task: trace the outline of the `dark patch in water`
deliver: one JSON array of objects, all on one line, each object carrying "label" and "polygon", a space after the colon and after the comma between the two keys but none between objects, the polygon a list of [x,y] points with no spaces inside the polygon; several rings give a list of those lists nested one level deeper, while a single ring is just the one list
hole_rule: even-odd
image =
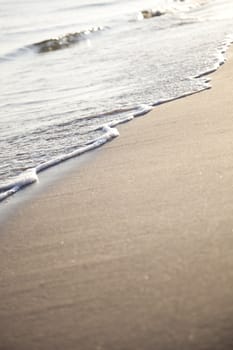
[{"label": "dark patch in water", "polygon": [[30,48],[37,49],[35,50],[39,53],[45,53],[47,52],[59,50],[67,48],[83,40],[87,39],[87,37],[91,34],[92,34],[100,31],[104,29],[101,27],[95,27],[88,30],[79,32],[69,33],[65,35],[55,38],[48,39],[40,42],[38,42],[28,46]]},{"label": "dark patch in water", "polygon": [[142,10],[141,12],[144,19],[146,19],[154,17],[158,17],[164,15],[165,13],[164,11],[158,10],[146,9],[148,10]]}]

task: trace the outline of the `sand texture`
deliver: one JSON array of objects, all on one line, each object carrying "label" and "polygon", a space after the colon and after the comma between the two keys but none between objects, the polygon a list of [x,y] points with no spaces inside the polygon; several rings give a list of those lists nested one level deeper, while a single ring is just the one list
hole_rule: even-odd
[{"label": "sand texture", "polygon": [[233,50],[229,51],[228,62],[213,75],[212,89],[156,108],[146,116],[119,128],[121,136],[97,152],[92,161],[73,171],[68,177],[16,210],[11,217],[0,229],[0,350],[132,350],[198,350],[233,349]]}]

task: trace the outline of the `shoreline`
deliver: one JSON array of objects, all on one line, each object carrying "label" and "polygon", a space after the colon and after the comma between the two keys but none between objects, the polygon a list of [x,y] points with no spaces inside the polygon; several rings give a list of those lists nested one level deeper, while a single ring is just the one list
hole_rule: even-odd
[{"label": "shoreline", "polygon": [[119,127],[121,136],[105,146],[97,156],[77,169],[72,169],[64,184],[62,179],[15,211],[1,229],[0,260],[1,265],[0,282],[0,295],[2,303],[0,307],[0,349],[57,349],[124,349],[128,350],[181,349],[232,349],[233,305],[232,289],[233,285],[232,231],[233,227],[233,168],[232,164],[233,136],[233,94],[232,90],[233,62],[233,51],[232,46],[227,53],[228,61],[212,75],[212,89],[158,106],[144,117]]},{"label": "shoreline", "polygon": [[[68,158],[64,161],[55,165],[50,166],[40,173],[40,176],[37,181],[31,182],[23,186],[18,190],[17,189],[15,193],[11,194],[4,199],[0,200],[0,224],[2,224],[10,218],[10,216],[18,206],[28,202],[36,199],[36,196],[42,194],[48,188],[55,185],[55,184],[63,181],[68,175],[69,171],[77,171],[79,167],[87,161],[88,161],[98,153],[96,152],[102,151],[102,147],[106,146],[106,142],[104,144],[89,151],[85,152],[80,156],[76,156]],[[204,91],[211,89],[211,85],[199,91],[191,92],[173,99],[159,102],[152,105],[152,111],[157,107],[166,104],[171,103],[178,100],[201,93]],[[137,118],[146,117],[149,112],[144,112],[137,116],[133,116],[133,119]],[[116,132],[118,132],[118,128],[123,124],[129,123],[130,121],[120,122],[117,126]],[[111,142],[116,138],[114,137],[107,142]],[[214,73],[209,73],[210,76]]]},{"label": "shoreline", "polygon": [[94,150],[86,153],[79,157],[72,158],[62,163],[57,166],[53,166],[40,173],[40,176],[37,182],[32,183],[19,190],[19,191],[0,202],[0,225],[5,223],[8,220],[10,220],[12,214],[23,206],[37,199],[40,195],[44,194],[52,187],[56,187],[56,185],[64,181],[66,177],[68,177],[70,172],[74,171],[78,171],[84,164],[91,161],[95,157],[99,150],[98,148]]},{"label": "shoreline", "polygon": [[[33,168],[27,170],[31,170],[31,174],[28,174],[25,179],[24,177],[20,178],[24,173],[19,174],[14,178],[10,180],[1,186],[0,201],[0,222],[4,220],[4,212],[9,213],[13,207],[15,207],[16,203],[20,203],[20,198],[14,202],[13,200],[12,208],[3,208],[3,214],[1,214],[1,203],[9,202],[9,200],[20,192],[22,200],[22,202],[27,199],[27,195],[23,196],[21,191],[31,189],[28,193],[33,193],[33,190],[29,187],[37,184],[41,179],[37,177],[39,172],[41,178],[41,171],[42,173],[42,183],[49,183],[43,175],[44,170],[46,170],[50,173],[54,174],[55,180],[58,179],[59,168],[61,173],[60,178],[67,172],[66,168],[71,170],[72,166],[70,164],[76,160],[77,164],[82,164],[91,152],[93,155],[96,151],[110,141],[114,140],[115,137],[119,136],[118,129],[117,129],[121,124],[125,124],[134,119],[148,114],[148,111],[152,110],[164,104],[170,103],[202,92],[211,89],[211,77],[226,61],[226,52],[232,44],[232,35],[227,35],[225,39],[217,50],[218,54],[218,62],[216,62],[214,66],[207,71],[194,76],[190,77],[191,80],[200,79],[204,77],[208,77],[203,82],[203,86],[200,90],[187,92],[177,97],[173,97],[170,99],[159,100],[151,105],[142,104],[138,106],[135,106],[135,112],[124,120],[122,120],[117,123],[113,122],[114,127],[110,124],[103,125],[102,127],[104,134],[98,138],[102,140],[100,145],[95,145],[97,139],[83,147],[77,149],[69,154],[64,154],[39,164]],[[36,188],[35,193],[38,193],[40,190]],[[56,170],[51,170],[55,167],[60,167]],[[68,160],[68,167],[64,165]],[[8,207],[8,203],[6,203],[5,207]],[[103,141],[106,137],[108,140]]]}]

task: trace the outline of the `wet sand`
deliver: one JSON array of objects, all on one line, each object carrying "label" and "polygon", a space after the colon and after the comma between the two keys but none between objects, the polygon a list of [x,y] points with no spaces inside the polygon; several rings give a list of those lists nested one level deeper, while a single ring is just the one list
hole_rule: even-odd
[{"label": "wet sand", "polygon": [[228,62],[213,75],[212,89],[156,108],[146,116],[119,128],[121,136],[94,154],[94,159],[71,173],[66,179],[49,186],[47,190],[17,209],[0,229],[0,349],[8,350],[57,350],[62,349],[101,350],[155,350],[220,349],[229,350],[233,348],[233,107],[233,49],[228,52]]}]

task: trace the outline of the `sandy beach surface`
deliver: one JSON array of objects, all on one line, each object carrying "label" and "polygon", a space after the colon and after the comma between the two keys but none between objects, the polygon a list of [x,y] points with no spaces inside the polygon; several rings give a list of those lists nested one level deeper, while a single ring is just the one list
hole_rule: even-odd
[{"label": "sandy beach surface", "polygon": [[213,75],[212,89],[156,108],[146,116],[119,128],[121,136],[94,154],[92,161],[86,163],[80,168],[73,170],[66,179],[48,186],[47,190],[16,209],[0,229],[0,349],[9,350],[63,350],[67,349],[94,350],[144,350],[233,349],[233,80],[233,50],[228,51],[228,62]]}]

